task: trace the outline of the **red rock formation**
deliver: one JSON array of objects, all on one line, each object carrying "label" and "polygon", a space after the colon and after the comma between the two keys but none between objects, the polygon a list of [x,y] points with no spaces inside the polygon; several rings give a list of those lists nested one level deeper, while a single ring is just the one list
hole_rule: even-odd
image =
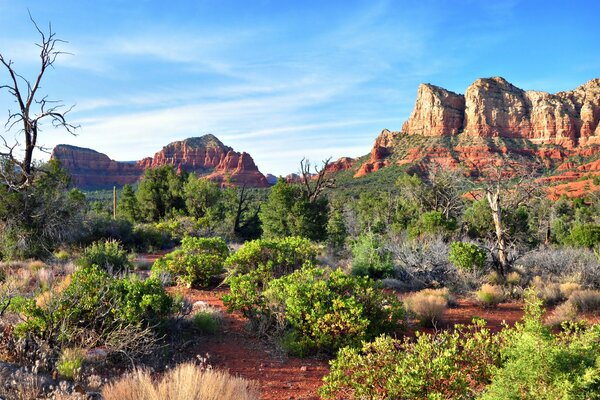
[{"label": "red rock formation", "polygon": [[352,158],[347,157],[343,157],[337,160],[338,161],[331,162],[325,167],[325,171],[328,173],[332,173],[344,171],[349,169],[353,167],[356,162],[356,160]]},{"label": "red rock formation", "polygon": [[52,154],[71,175],[75,186],[88,189],[108,188],[114,185],[120,186],[133,183],[139,180],[145,169],[166,165],[173,165],[179,173],[185,171],[205,175],[210,179],[229,185],[244,185],[252,187],[264,187],[268,186],[266,179],[259,171],[250,155],[246,153],[237,153],[231,148],[224,145],[212,134],[171,143],[155,154],[152,158],[148,157],[133,163],[114,161],[104,154],[88,149],[65,145],[56,146]]},{"label": "red rock formation", "polygon": [[207,176],[208,179],[219,182],[225,186],[233,185],[238,186],[263,187],[268,187],[269,185],[265,176],[259,171],[250,155],[246,152],[238,153],[230,149],[225,157],[220,160],[213,173]]},{"label": "red rock formation", "polygon": [[58,160],[63,168],[71,175],[72,185],[83,188],[90,188],[111,187],[115,185],[120,186],[127,184],[131,184],[137,181],[143,173],[143,169],[135,163],[119,162],[112,160],[104,154],[88,149],[67,145],[58,145],[53,150],[51,158]]},{"label": "red rock formation", "polygon": [[463,129],[463,124],[465,105],[465,99],[463,95],[457,94],[436,86],[428,84],[421,84],[418,89],[417,100],[411,116],[403,125],[402,131],[428,136],[436,136],[456,134]]},{"label": "red rock formation", "polygon": [[[420,84],[414,110],[399,132],[383,131],[375,141],[369,160],[360,167],[355,177],[359,177],[392,164],[401,165],[413,165],[423,170],[433,163],[453,168],[458,167],[473,171],[493,166],[510,164],[523,170],[541,167],[555,168],[573,155],[591,156],[600,152],[600,137],[600,79],[592,80],[574,90],[552,94],[536,91],[523,91],[499,77],[478,80],[468,87],[464,96],[427,84]],[[571,165],[564,165],[561,170],[573,169]]]}]

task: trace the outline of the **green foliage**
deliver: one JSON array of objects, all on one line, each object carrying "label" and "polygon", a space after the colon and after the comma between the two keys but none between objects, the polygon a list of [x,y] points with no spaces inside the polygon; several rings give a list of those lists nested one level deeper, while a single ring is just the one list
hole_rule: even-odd
[{"label": "green foliage", "polygon": [[352,252],[352,274],[359,276],[367,276],[373,279],[382,279],[392,276],[394,269],[394,265],[392,259],[392,253],[384,248],[384,244],[381,238],[373,233],[369,232],[362,235],[353,243],[351,248]]},{"label": "green foliage", "polygon": [[568,236],[564,240],[566,244],[569,244],[574,246],[583,247],[593,248],[600,243],[600,225],[594,224],[586,224],[576,223],[571,229]]},{"label": "green foliage", "polygon": [[459,269],[467,271],[480,270],[484,268],[487,257],[485,250],[473,243],[459,242],[452,242],[449,255],[449,260]]},{"label": "green foliage", "polygon": [[209,312],[205,311],[201,311],[194,315],[192,322],[195,329],[205,334],[214,334],[218,331],[219,327],[219,321],[214,313]]},{"label": "green foliage", "polygon": [[442,212],[436,211],[427,211],[429,212],[422,213],[414,225],[409,228],[409,233],[412,238],[427,234],[437,234],[448,235],[458,227],[456,221],[453,217],[447,218]]},{"label": "green foliage", "polygon": [[89,267],[95,265],[109,272],[116,274],[128,271],[131,266],[126,253],[119,242],[115,240],[108,239],[95,242],[90,246],[85,248],[81,256],[77,262],[78,265],[85,267]]},{"label": "green foliage", "polygon": [[327,235],[326,229],[328,214],[328,201],[324,196],[309,202],[306,192],[300,185],[288,183],[280,177],[276,185],[272,187],[267,202],[261,206],[259,217],[262,224],[264,238],[274,238],[290,236],[300,236],[315,240],[325,240]]},{"label": "green foliage", "polygon": [[239,275],[246,274],[252,271],[260,271],[264,281],[288,274],[299,268],[306,263],[315,263],[319,248],[308,239],[300,237],[285,237],[277,239],[260,239],[246,242],[240,249],[230,256],[226,261],[230,275]]},{"label": "green foliage", "polygon": [[167,272],[180,281],[184,283],[189,287],[197,285],[200,286],[208,286],[213,278],[222,273],[224,262],[229,253],[227,245],[223,239],[219,238],[199,238],[187,236],[183,238],[181,248],[170,253],[157,260],[152,267],[152,271],[155,276],[165,272]]},{"label": "green foliage", "polygon": [[337,204],[331,208],[327,225],[327,243],[336,253],[343,249],[345,244],[346,238],[348,235],[344,218],[342,204]]},{"label": "green foliage", "polygon": [[165,165],[160,167],[151,169],[146,169],[140,182],[138,190],[136,194],[139,205],[141,218],[145,221],[150,222],[155,222],[164,218],[168,215],[175,214],[183,210],[185,206],[183,196],[183,184],[185,177],[177,174],[171,165]]},{"label": "green foliage", "polygon": [[[11,259],[42,258],[50,256],[55,248],[61,245],[74,242],[82,232],[85,203],[85,198],[79,190],[68,190],[69,178],[56,161],[52,160],[46,164],[35,166],[35,174],[32,184],[23,188],[16,190],[0,183],[0,259],[7,260]],[[0,159],[0,169],[3,176],[7,176],[14,172],[14,164],[4,163]]]},{"label": "green foliage", "polygon": [[146,223],[148,224],[136,224],[133,228],[132,236],[133,248],[139,251],[143,251],[152,252],[166,248],[172,245],[171,233],[161,230],[157,225],[159,224]]},{"label": "green foliage", "polygon": [[223,195],[219,185],[204,178],[199,178],[194,174],[190,174],[183,187],[185,202],[189,214],[197,218],[217,218],[222,212],[220,208]]},{"label": "green foliage", "polygon": [[256,326],[263,323],[268,312],[264,311],[266,307],[262,292],[271,280],[291,273],[304,265],[315,265],[318,247],[307,239],[298,237],[287,237],[280,239],[263,239],[246,242],[241,248],[227,259],[228,275],[227,282],[230,287],[230,294],[223,297],[224,303],[230,312],[235,310],[240,311]]},{"label": "green foliage", "polygon": [[358,346],[364,340],[370,340],[382,333],[392,333],[401,329],[404,316],[404,308],[394,295],[387,295],[369,278],[349,276],[340,270],[330,271],[316,267],[306,267],[288,275],[270,282],[264,294],[271,312],[279,318],[284,318],[287,324],[287,329],[293,333],[297,347],[303,355],[319,350],[333,352],[344,346]]},{"label": "green foliage", "polygon": [[339,351],[336,359],[331,362],[331,371],[324,379],[325,384],[319,391],[323,399],[365,399],[376,400],[399,399],[413,400],[430,399],[473,399],[490,380],[494,365],[501,364],[499,346],[502,338],[493,335],[486,329],[483,321],[476,321],[470,327],[456,326],[454,331],[443,331],[435,335],[417,332],[415,340],[406,339],[402,341],[385,336],[378,337],[374,342],[363,344],[362,349],[344,348]]},{"label": "green foliage", "polygon": [[76,340],[82,329],[92,331],[102,339],[109,339],[113,332],[127,325],[151,327],[158,326],[173,310],[173,301],[164,290],[163,286],[158,280],[151,278],[143,281],[134,275],[116,278],[97,266],[93,265],[79,269],[73,274],[70,282],[62,292],[56,293],[49,303],[37,305],[34,299],[25,299],[14,301],[12,307],[24,317],[24,321],[15,328],[16,333],[22,335],[35,335],[46,339],[69,343]]},{"label": "green foliage", "polygon": [[134,191],[131,185],[127,184],[123,187],[119,201],[117,207],[117,213],[121,218],[125,218],[131,222],[136,222],[140,220],[140,209],[138,201]]},{"label": "green foliage", "polygon": [[379,190],[361,192],[357,201],[351,203],[356,214],[360,231],[365,232],[370,231],[376,233],[383,233],[387,230],[391,230],[397,232],[407,228],[418,217],[419,213],[418,205],[410,202],[394,193],[390,191],[383,191]]},{"label": "green foliage", "polygon": [[62,350],[59,360],[56,364],[56,369],[59,375],[64,378],[71,380],[74,380],[79,374],[81,370],[82,365],[85,354],[85,350],[77,348],[66,348]]},{"label": "green foliage", "polygon": [[495,368],[493,380],[481,398],[485,400],[498,399],[534,399],[538,400],[571,399],[600,399],[600,358],[600,325],[596,325],[585,331],[573,326],[557,336],[551,334],[550,330],[543,323],[542,318],[543,312],[542,303],[532,290],[526,294],[525,317],[523,323],[516,324],[514,328],[503,332],[505,346],[501,350],[503,364]]}]

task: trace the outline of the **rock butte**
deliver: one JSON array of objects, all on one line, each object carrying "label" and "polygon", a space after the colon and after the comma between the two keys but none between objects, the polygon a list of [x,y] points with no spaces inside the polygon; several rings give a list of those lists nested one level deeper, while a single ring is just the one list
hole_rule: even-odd
[{"label": "rock butte", "polygon": [[[464,96],[430,84],[421,84],[418,89],[416,102],[412,113],[399,132],[384,130],[376,139],[368,159],[357,167],[354,177],[360,177],[392,165],[410,165],[419,170],[425,170],[433,164],[439,164],[445,167],[462,168],[469,174],[493,166],[511,164],[527,171],[541,166],[563,172],[558,181],[567,181],[575,177],[579,180],[585,174],[600,175],[600,163],[588,163],[583,170],[572,160],[573,156],[592,157],[600,153],[600,78],[592,80],[573,90],[553,94],[537,91],[526,91],[518,88],[499,76],[477,80],[468,87]],[[329,168],[333,171],[351,169],[355,164],[344,158],[330,164]]]},{"label": "rock butte", "polygon": [[205,135],[201,137],[196,137],[170,143],[152,157],[133,162],[121,162],[112,160],[104,154],[89,149],[66,145],[58,145],[53,150],[51,158],[58,160],[71,176],[74,186],[86,189],[99,189],[135,183],[141,178],[145,169],[158,167],[164,165],[172,165],[178,172],[185,171],[202,175],[225,186],[231,185],[240,186],[245,185],[251,187],[267,187],[268,183],[264,175],[259,171],[250,155],[244,152],[240,153],[236,152],[230,147],[226,146],[213,135]]}]

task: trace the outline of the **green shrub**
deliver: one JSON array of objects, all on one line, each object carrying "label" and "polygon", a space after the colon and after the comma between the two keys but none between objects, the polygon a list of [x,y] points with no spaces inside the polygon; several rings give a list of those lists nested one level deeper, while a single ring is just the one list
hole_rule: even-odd
[{"label": "green shrub", "polygon": [[230,294],[223,297],[224,302],[230,311],[237,310],[250,320],[255,329],[262,330],[268,329],[269,321],[266,317],[268,314],[262,292],[267,285],[272,279],[284,276],[291,273],[304,265],[315,265],[318,252],[318,247],[307,239],[298,237],[288,237],[279,239],[261,239],[247,242],[236,252],[225,261],[228,268],[228,276],[226,280],[230,287]]},{"label": "green shrub", "polygon": [[352,245],[352,274],[359,276],[367,276],[374,279],[382,279],[392,276],[394,269],[394,265],[392,261],[392,253],[384,248],[382,241],[378,236],[370,232],[359,237]]},{"label": "green shrub", "polygon": [[66,348],[61,351],[60,357],[56,365],[56,369],[59,375],[64,378],[71,380],[74,380],[80,373],[83,361],[85,354],[85,350],[78,348]]},{"label": "green shrub", "polygon": [[481,392],[492,376],[493,366],[500,364],[500,338],[491,334],[481,320],[468,327],[457,325],[455,331],[443,331],[436,335],[417,332],[415,340],[406,339],[402,341],[385,336],[378,337],[375,341],[363,344],[361,349],[344,348],[339,351],[335,360],[331,362],[330,373],[324,379],[325,384],[319,391],[323,399],[363,399],[376,400],[399,399],[407,400],[436,399],[472,399]]},{"label": "green shrub", "polygon": [[48,339],[53,339],[52,335],[58,335],[57,340],[68,343],[76,339],[74,335],[86,331],[94,332],[100,339],[110,337],[111,333],[126,325],[152,327],[159,325],[172,311],[173,302],[157,279],[150,278],[143,281],[134,275],[121,278],[116,278],[95,265],[77,270],[72,276],[70,283],[48,303],[38,306],[34,299],[24,299],[13,304],[26,320],[15,327],[15,332],[21,335],[31,334]]},{"label": "green shrub", "polygon": [[214,313],[206,311],[201,311],[193,316],[192,323],[195,329],[205,334],[215,334],[218,330],[220,322],[218,318]]},{"label": "green shrub", "polygon": [[95,265],[105,270],[115,274],[128,271],[131,265],[128,259],[126,251],[122,247],[120,243],[115,240],[109,239],[95,242],[90,246],[85,248],[77,263],[83,267],[89,267]]},{"label": "green shrub", "polygon": [[395,296],[385,294],[370,278],[349,276],[339,270],[331,271],[316,267],[305,267],[281,278],[271,281],[263,294],[266,307],[259,312],[265,312],[264,318],[270,318],[280,322],[279,328],[288,332],[288,349],[291,342],[299,356],[318,351],[333,352],[343,346],[358,346],[362,340],[369,340],[382,333],[392,333],[402,328],[404,313],[402,305]]},{"label": "green shrub", "polygon": [[486,252],[474,243],[456,242],[452,242],[448,259],[459,269],[467,271],[480,270],[484,268],[487,257]]},{"label": "green shrub", "polygon": [[306,263],[315,263],[319,248],[309,240],[305,238],[291,236],[279,239],[260,239],[247,242],[236,252],[227,258],[226,263],[230,275],[239,275],[246,274],[252,271],[260,271],[265,281],[274,278],[280,277],[290,273],[301,267]]},{"label": "green shrub", "polygon": [[600,354],[600,325],[596,325],[584,331],[574,325],[558,336],[552,335],[550,330],[542,322],[542,302],[536,296],[535,291],[529,290],[526,294],[524,323],[517,323],[513,329],[503,331],[504,345],[501,350],[503,364],[495,368],[492,381],[481,398],[485,400],[508,399],[552,400],[557,399],[598,399],[600,391],[600,372],[598,354]]},{"label": "green shrub", "polygon": [[571,229],[569,235],[565,239],[566,243],[574,246],[592,248],[596,246],[600,241],[600,225],[592,224],[575,224]]},{"label": "green shrub", "polygon": [[186,236],[182,241],[181,249],[172,252],[157,260],[154,264],[152,268],[154,276],[167,272],[180,281],[184,283],[189,287],[197,285],[202,286],[208,286],[211,282],[211,280],[223,272],[223,264],[229,253],[227,245],[223,239],[219,238],[198,238]]},{"label": "green shrub", "polygon": [[151,252],[166,248],[172,245],[171,235],[167,232],[158,228],[156,224],[148,223],[144,224],[136,224],[133,229],[132,236],[133,246],[137,251],[146,252]]},{"label": "green shrub", "polygon": [[457,225],[456,221],[453,217],[448,218],[442,213],[438,211],[431,211],[422,213],[416,223],[409,228],[409,235],[413,238],[426,234],[439,234],[446,235],[457,229]]}]

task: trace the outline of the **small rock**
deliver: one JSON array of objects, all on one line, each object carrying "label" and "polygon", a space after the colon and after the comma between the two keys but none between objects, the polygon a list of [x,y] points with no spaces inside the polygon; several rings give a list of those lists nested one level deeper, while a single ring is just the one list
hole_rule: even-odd
[{"label": "small rock", "polygon": [[303,372],[306,372],[308,370],[307,366],[301,366],[300,370]]}]

